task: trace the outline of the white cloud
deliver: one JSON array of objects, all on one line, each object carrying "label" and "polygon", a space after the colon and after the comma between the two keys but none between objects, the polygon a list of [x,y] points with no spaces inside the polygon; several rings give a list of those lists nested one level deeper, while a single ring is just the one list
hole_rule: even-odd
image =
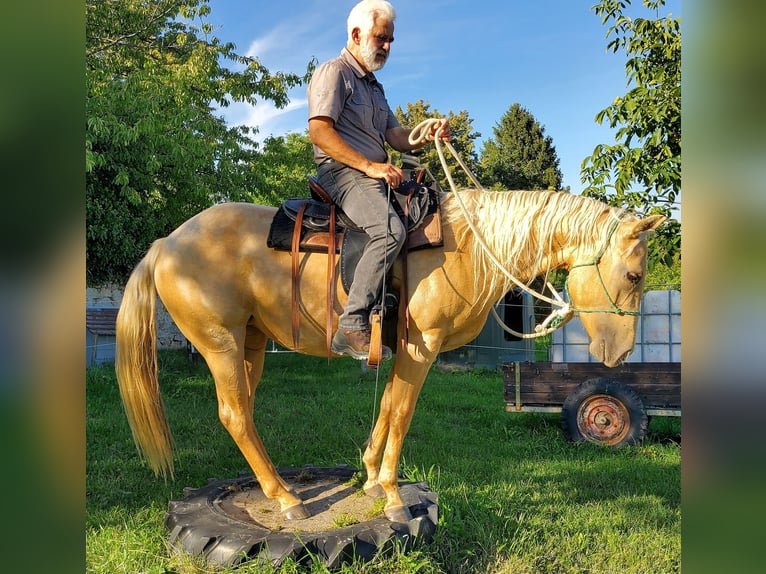
[{"label": "white cloud", "polygon": [[[280,72],[302,74],[311,59],[316,58],[320,63],[338,54],[345,42],[345,14],[338,16],[336,10],[330,9],[323,3],[317,2],[312,11],[294,15],[287,13],[287,18],[250,41],[245,55],[257,59],[273,73]],[[289,132],[303,132],[307,127],[307,100],[305,96],[306,86],[302,86],[290,91],[290,103],[284,108],[278,109],[269,101],[260,100],[256,106],[237,102],[220,111],[229,125],[244,125],[257,128],[256,141],[262,141],[270,135],[283,135]]]},{"label": "white cloud", "polygon": [[272,30],[263,36],[254,39],[251,43],[245,55],[248,57],[256,58],[262,61],[264,61],[268,55],[280,46],[280,39],[282,36],[281,26]]},{"label": "white cloud", "polygon": [[250,41],[246,55],[257,59],[271,70],[299,73],[303,71],[310,60],[315,57],[321,61],[337,54],[345,42],[345,15],[338,19],[334,11],[323,7],[309,13],[298,14],[283,20],[266,32]]},{"label": "white cloud", "polygon": [[257,128],[258,132],[253,138],[260,142],[272,135],[276,136],[283,135],[289,132],[303,132],[307,127],[307,99],[303,97],[291,97],[290,103],[284,108],[280,109],[275,107],[271,102],[261,101],[255,106],[239,103],[233,104],[221,112],[229,125],[242,125]]}]

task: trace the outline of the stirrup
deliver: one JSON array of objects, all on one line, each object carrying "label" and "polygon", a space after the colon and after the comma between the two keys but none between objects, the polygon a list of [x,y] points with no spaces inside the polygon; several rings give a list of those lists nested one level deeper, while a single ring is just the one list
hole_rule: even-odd
[{"label": "stirrup", "polygon": [[382,308],[379,306],[375,306],[372,311],[370,317],[371,336],[369,348],[369,352],[367,362],[367,366],[373,368],[377,368],[380,364],[382,360],[383,349],[382,340]]}]

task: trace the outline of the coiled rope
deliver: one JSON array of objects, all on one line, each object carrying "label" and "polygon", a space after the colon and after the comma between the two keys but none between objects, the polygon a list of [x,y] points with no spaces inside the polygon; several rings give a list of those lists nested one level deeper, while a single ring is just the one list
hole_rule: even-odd
[{"label": "coiled rope", "polygon": [[[458,202],[464,216],[477,241],[490,259],[515,286],[535,297],[550,304],[556,308],[551,313],[541,324],[535,325],[535,333],[520,333],[507,326],[498,315],[494,305],[491,309],[491,313],[502,329],[515,336],[523,339],[536,338],[548,335],[570,321],[574,315],[569,303],[563,300],[550,282],[546,281],[546,285],[553,295],[551,298],[531,288],[510,273],[489,248],[484,238],[470,216],[469,212],[461,198],[453,179],[442,149],[442,144],[446,146],[473,183],[481,192],[485,189],[466,165],[451,143],[440,139],[444,127],[441,119],[433,118],[428,118],[419,123],[411,132],[409,138],[409,144],[415,146],[428,142],[433,138],[440,161],[451,189]],[[432,134],[433,128],[435,124],[440,124],[436,131]]]}]

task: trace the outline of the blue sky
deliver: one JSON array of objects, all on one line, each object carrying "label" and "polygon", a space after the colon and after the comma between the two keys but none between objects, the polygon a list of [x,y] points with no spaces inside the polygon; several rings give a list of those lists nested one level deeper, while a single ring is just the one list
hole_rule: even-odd
[{"label": "blue sky", "polygon": [[[397,12],[395,39],[387,65],[375,75],[383,83],[391,108],[423,99],[441,113],[467,111],[481,137],[477,142],[477,151],[514,102],[527,109],[544,127],[556,148],[565,185],[575,193],[581,192],[580,165],[598,143],[612,143],[613,131],[594,122],[595,115],[627,90],[623,54],[606,53],[606,27],[590,9],[596,0],[423,0],[404,2],[392,2]],[[271,71],[302,73],[312,56],[320,62],[336,56],[346,43],[346,15],[357,0],[284,0],[280,2],[225,0],[211,0],[210,22],[215,26],[215,35],[223,41],[236,43],[238,53],[256,57]],[[234,104],[223,112],[228,123],[258,126],[260,139],[293,131],[302,132],[308,126],[305,87],[291,91],[291,104],[281,111],[264,101],[254,107]],[[681,17],[681,0],[668,0],[664,11]]]}]

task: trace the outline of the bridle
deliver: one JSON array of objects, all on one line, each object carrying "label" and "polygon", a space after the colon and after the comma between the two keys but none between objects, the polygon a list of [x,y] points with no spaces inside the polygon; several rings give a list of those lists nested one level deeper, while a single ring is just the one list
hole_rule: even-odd
[{"label": "bridle", "polygon": [[641,311],[631,311],[623,309],[614,301],[605,284],[600,269],[599,264],[614,232],[624,216],[626,212],[622,212],[617,217],[610,227],[607,237],[602,247],[590,262],[574,264],[569,270],[569,274],[565,282],[565,292],[568,302],[573,300],[569,291],[569,279],[571,276],[571,271],[577,268],[595,266],[598,279],[602,289],[612,307],[608,309],[592,309],[572,308],[572,312],[585,313],[612,313],[622,315],[639,316]]}]

